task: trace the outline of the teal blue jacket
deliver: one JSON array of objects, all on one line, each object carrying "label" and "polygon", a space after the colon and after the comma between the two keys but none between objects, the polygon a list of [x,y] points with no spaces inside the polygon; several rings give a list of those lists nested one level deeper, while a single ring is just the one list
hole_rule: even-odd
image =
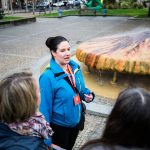
[{"label": "teal blue jacket", "polygon": [[[68,76],[62,69],[55,61],[54,59],[51,59],[50,64],[50,68],[45,70],[40,77],[39,81],[40,87],[41,96],[40,111],[44,115],[46,119],[49,123],[53,123],[61,126],[68,127],[74,127],[79,123],[81,115],[81,103],[77,104],[79,105],[74,105],[74,97],[76,94],[75,90],[71,87],[69,83],[65,80]],[[85,87],[83,76],[78,64],[71,60],[69,64],[72,68],[75,76],[76,84],[77,91],[78,91],[82,100],[86,100],[84,98],[84,94],[90,94],[90,90]]]}]

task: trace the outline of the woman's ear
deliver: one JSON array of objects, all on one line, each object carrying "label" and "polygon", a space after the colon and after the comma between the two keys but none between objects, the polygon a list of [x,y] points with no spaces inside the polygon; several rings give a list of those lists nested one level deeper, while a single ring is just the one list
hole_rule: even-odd
[{"label": "woman's ear", "polygon": [[51,52],[52,55],[55,59],[56,53],[57,52],[51,51]]}]

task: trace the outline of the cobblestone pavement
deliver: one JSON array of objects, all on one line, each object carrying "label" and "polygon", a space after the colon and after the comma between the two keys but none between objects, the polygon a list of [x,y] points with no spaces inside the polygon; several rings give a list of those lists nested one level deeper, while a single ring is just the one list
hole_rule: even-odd
[{"label": "cobblestone pavement", "polygon": [[[96,138],[100,138],[103,132],[107,119],[107,117],[103,117],[98,115],[92,115],[88,113],[86,113],[86,117],[85,126],[84,130],[79,133],[78,137],[74,146],[73,150],[80,150],[78,149],[88,141]],[[113,108],[114,103],[115,102],[110,100],[110,99],[99,96],[96,95],[94,101],[95,103],[105,105],[103,106],[109,105],[107,106],[112,106]]]},{"label": "cobblestone pavement", "polygon": [[84,130],[79,133],[78,137],[74,146],[73,150],[79,150],[80,147],[85,143],[90,140],[101,137],[102,133],[104,129],[107,118],[93,115],[87,114],[86,115],[85,127]]}]

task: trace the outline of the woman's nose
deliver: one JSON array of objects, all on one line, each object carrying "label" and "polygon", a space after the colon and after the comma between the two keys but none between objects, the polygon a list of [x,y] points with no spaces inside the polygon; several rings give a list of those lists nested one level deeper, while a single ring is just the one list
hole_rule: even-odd
[{"label": "woman's nose", "polygon": [[68,51],[67,50],[66,55],[70,55],[71,53],[72,52]]}]

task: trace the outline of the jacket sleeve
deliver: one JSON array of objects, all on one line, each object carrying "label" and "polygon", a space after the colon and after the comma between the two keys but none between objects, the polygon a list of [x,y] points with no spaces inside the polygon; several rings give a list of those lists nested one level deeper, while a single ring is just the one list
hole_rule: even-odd
[{"label": "jacket sleeve", "polygon": [[52,112],[53,96],[54,98],[52,84],[50,79],[50,75],[49,77],[46,73],[44,73],[40,76],[39,83],[40,88],[41,100],[39,109],[41,113],[45,116],[46,119],[50,124],[51,120]]},{"label": "jacket sleeve", "polygon": [[10,146],[12,147],[8,147],[7,150],[28,150],[28,148],[21,146]]},{"label": "jacket sleeve", "polygon": [[79,81],[78,80],[79,84],[79,91],[81,99],[85,101],[85,97],[84,94],[90,95],[89,94],[91,93],[93,95],[93,99],[91,100],[94,100],[95,94],[92,92],[87,88],[85,86],[84,78],[82,72],[80,68],[79,72],[80,70],[80,75],[78,79]]}]

